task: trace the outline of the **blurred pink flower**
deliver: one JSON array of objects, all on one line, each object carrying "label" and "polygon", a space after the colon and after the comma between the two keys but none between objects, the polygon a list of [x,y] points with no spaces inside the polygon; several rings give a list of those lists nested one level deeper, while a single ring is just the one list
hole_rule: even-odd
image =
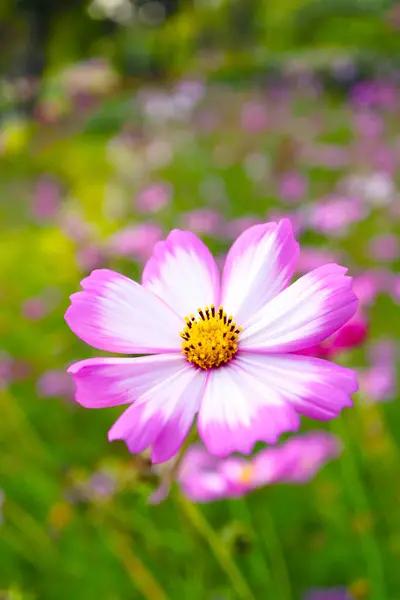
[{"label": "blurred pink flower", "polygon": [[323,166],[332,169],[341,169],[348,165],[349,161],[349,152],[347,148],[339,146],[324,144],[315,144],[303,147],[301,151],[302,157],[309,164],[315,166]]},{"label": "blurred pink flower", "polygon": [[25,380],[31,375],[31,366],[27,361],[15,358],[9,353],[4,351],[0,351],[0,389],[4,388],[11,383]]},{"label": "blurred pink flower", "polygon": [[376,402],[387,401],[393,399],[397,392],[397,348],[396,343],[389,340],[383,340],[372,342],[370,350],[370,366],[359,370],[360,392],[361,398],[366,402]]},{"label": "blurred pink flower", "polygon": [[303,199],[307,191],[307,180],[300,173],[294,172],[290,172],[283,174],[279,182],[278,191],[279,199],[287,203],[298,203]]},{"label": "blurred pink flower", "polygon": [[395,303],[400,304],[400,275],[398,274],[393,276],[392,280],[391,289],[391,294],[392,298]]},{"label": "blurred pink flower", "polygon": [[55,397],[63,397],[68,400],[72,400],[74,395],[74,387],[73,382],[66,372],[63,370],[50,370],[43,373],[37,381],[36,387],[38,395],[44,398]]},{"label": "blurred pink flower", "polygon": [[197,502],[207,502],[229,497],[240,497],[259,487],[279,483],[290,483],[301,484],[310,481],[327,462],[340,454],[341,444],[337,438],[324,431],[316,431],[291,438],[280,446],[263,449],[250,459],[235,457],[219,459],[211,455],[199,444],[191,446],[185,454],[179,467],[177,479],[183,493],[191,500]]},{"label": "blurred pink flower", "polygon": [[311,206],[308,213],[308,226],[322,233],[343,237],[347,232],[351,224],[361,221],[368,215],[365,207],[358,199],[338,196],[328,196]]},{"label": "blurred pink flower", "polygon": [[138,210],[144,213],[156,213],[169,204],[171,197],[171,190],[170,186],[162,183],[155,183],[140,191],[136,199],[136,206]]},{"label": "blurred pink flower", "polygon": [[33,218],[38,222],[42,222],[52,220],[56,215],[60,207],[60,190],[58,185],[52,178],[43,177],[37,181],[31,209]]},{"label": "blurred pink flower", "polygon": [[368,247],[369,255],[373,258],[380,261],[391,262],[397,260],[400,256],[400,240],[396,234],[384,233],[386,234],[380,234],[373,237],[369,240]]},{"label": "blurred pink flower", "polygon": [[195,80],[181,80],[175,87],[174,93],[176,105],[186,108],[192,109],[198,105],[204,97],[206,92],[206,86],[203,81]]},{"label": "blurred pink flower", "polygon": [[339,262],[339,257],[331,251],[318,247],[310,247],[302,246],[300,250],[300,255],[296,270],[297,273],[304,273],[317,268],[331,262]]},{"label": "blurred pink flower", "polygon": [[131,225],[118,231],[110,237],[107,245],[108,251],[112,256],[125,257],[134,260],[144,261],[150,256],[156,243],[161,240],[163,233],[162,229],[157,223],[139,223],[141,224]]},{"label": "blurred pink flower", "polygon": [[78,243],[86,243],[92,239],[96,230],[93,225],[85,221],[81,215],[75,212],[63,211],[60,216],[59,221],[60,228],[67,237]]},{"label": "blurred pink flower", "polygon": [[35,297],[27,299],[22,303],[21,310],[22,316],[28,319],[33,321],[40,320],[45,317],[49,309],[48,305],[44,299],[39,297]]},{"label": "blurred pink flower", "polygon": [[0,351],[0,390],[6,387],[11,380],[12,368],[12,359],[11,355],[3,351]]},{"label": "blurred pink flower", "polygon": [[373,270],[369,270],[353,278],[353,288],[354,292],[359,299],[361,306],[368,306],[374,303],[378,294],[382,289],[382,279],[377,271]]},{"label": "blurred pink flower", "polygon": [[264,105],[254,101],[248,102],[243,106],[241,116],[241,124],[243,129],[248,132],[254,133],[258,133],[266,130],[268,126],[268,119],[266,109]]},{"label": "blurred pink flower", "polygon": [[73,295],[65,317],[72,331],[87,343],[99,349],[120,354],[142,354],[139,358],[94,358],[78,362],[69,368],[77,386],[76,400],[86,408],[131,404],[109,431],[109,440],[124,439],[132,453],[140,453],[150,447],[152,462],[166,462],[178,453],[196,416],[199,433],[209,452],[223,458],[236,451],[248,455],[258,440],[275,444],[282,433],[299,429],[301,414],[319,420],[333,419],[346,407],[352,406],[351,394],[358,389],[356,372],[338,365],[295,353],[319,343],[332,335],[354,315],[358,304],[345,268],[335,264],[329,264],[307,274],[290,285],[299,251],[289,219],[253,226],[239,237],[228,252],[221,280],[215,260],[205,245],[190,231],[173,230],[165,241],[158,243],[143,272],[141,285],[111,270],[95,270],[81,282],[83,290]]},{"label": "blurred pink flower", "polygon": [[395,176],[397,168],[397,154],[392,148],[383,145],[379,145],[374,147],[372,158],[372,166],[384,174],[390,177]]},{"label": "blurred pink flower", "polygon": [[224,238],[228,240],[233,240],[245,232],[249,228],[262,223],[262,219],[255,216],[250,215],[246,216],[240,217],[227,221],[224,227]]},{"label": "blurred pink flower", "polygon": [[86,244],[77,249],[76,254],[76,260],[77,264],[82,271],[89,271],[98,267],[101,265],[104,259],[103,255],[103,251],[99,244],[91,243],[90,244]]},{"label": "blurred pink flower", "polygon": [[353,87],[351,91],[351,98],[355,105],[365,109],[378,108],[382,108],[391,110],[395,108],[397,104],[397,94],[395,86],[391,83],[377,80],[373,81],[365,81],[357,82]]},{"label": "blurred pink flower", "polygon": [[197,235],[201,235],[218,236],[221,232],[224,226],[224,220],[222,215],[218,211],[211,209],[205,208],[191,211],[181,214],[180,224],[183,229],[188,229],[192,231]]},{"label": "blurred pink flower", "polygon": [[363,137],[371,139],[375,141],[378,138],[382,135],[384,127],[383,121],[381,117],[375,113],[371,112],[364,111],[362,112],[358,112],[354,115],[353,124],[355,131],[355,133]]}]

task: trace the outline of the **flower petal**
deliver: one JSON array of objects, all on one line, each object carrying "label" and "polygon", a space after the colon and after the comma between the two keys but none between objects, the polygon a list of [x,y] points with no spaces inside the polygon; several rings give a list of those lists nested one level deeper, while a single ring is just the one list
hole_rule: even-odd
[{"label": "flower petal", "polygon": [[299,419],[293,408],[282,399],[280,395],[271,390],[234,360],[222,367],[214,370],[210,373],[199,412],[198,423],[199,434],[209,452],[217,456],[224,457],[236,451],[245,454],[250,454],[256,441],[264,441],[272,444],[276,443],[281,433],[299,429]]},{"label": "flower petal", "polygon": [[219,304],[219,275],[218,268],[212,255],[202,241],[190,232],[174,229],[165,240],[156,244],[152,256],[147,263],[143,271],[142,282],[143,286],[161,298],[178,314],[182,317],[187,316],[210,304]]},{"label": "flower petal", "polygon": [[89,408],[100,408],[131,403],[137,400],[144,394],[158,385],[168,385],[168,380],[181,370],[188,368],[184,357],[178,354],[160,354],[162,355],[131,358],[96,358],[84,360],[70,366],[68,370],[72,375],[76,385],[76,401],[83,406]]},{"label": "flower petal", "polygon": [[358,304],[358,300],[351,288],[352,278],[344,276],[348,269],[332,264],[317,269],[302,277],[288,288],[276,296],[252,318],[240,336],[240,346],[241,350],[260,352],[294,352],[318,344],[336,331],[355,314]]},{"label": "flower petal", "polygon": [[235,242],[228,253],[223,271],[221,303],[228,314],[233,314],[238,325],[243,325],[262,307],[290,284],[299,255],[299,246],[295,239],[290,221],[285,219],[277,223],[269,223],[253,226],[246,230]]},{"label": "flower petal", "polygon": [[181,344],[179,333],[185,323],[163,301],[151,292],[132,280],[111,270],[102,269],[94,271],[80,283],[84,290],[70,296],[72,302],[65,315],[65,319],[73,332],[84,341],[96,348],[112,352],[135,354],[170,352],[179,351]]},{"label": "flower petal", "polygon": [[243,353],[237,357],[237,364],[249,374],[263,382],[266,387],[301,414],[319,420],[329,420],[337,416],[343,408],[352,406],[351,394],[357,391],[358,387],[356,372],[331,362],[316,358],[301,355],[289,354],[276,355]]},{"label": "flower petal", "polygon": [[317,473],[326,463],[340,454],[342,450],[342,445],[339,439],[325,431],[312,431],[305,434],[293,437],[285,442],[277,451],[281,453],[282,461],[286,461],[287,465],[286,471],[282,474],[281,481],[289,483],[305,483],[312,479]]},{"label": "flower petal", "polygon": [[195,473],[180,481],[180,485],[182,492],[190,501],[198,503],[206,503],[222,499],[229,496],[229,482],[217,472],[205,472]]},{"label": "flower petal", "polygon": [[152,462],[165,462],[174,456],[181,446],[192,424],[194,416],[198,410],[203,392],[206,376],[204,371],[198,370],[186,363],[182,368],[171,375],[168,379],[157,383],[142,394],[137,402],[127,409],[114,425],[109,432],[109,441],[124,439],[131,453],[140,453],[152,445]]}]

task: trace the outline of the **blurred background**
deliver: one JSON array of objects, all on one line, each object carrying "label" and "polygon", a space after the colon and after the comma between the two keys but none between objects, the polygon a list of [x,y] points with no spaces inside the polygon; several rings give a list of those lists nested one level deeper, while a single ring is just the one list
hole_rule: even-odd
[{"label": "blurred background", "polygon": [[[400,600],[400,414],[396,372],[399,350],[400,248],[400,2],[385,0],[2,0],[0,7],[0,217],[2,225],[0,263],[0,505],[0,600],[237,600]],[[357,348],[345,348],[335,359],[360,371],[360,388],[354,406],[333,423],[321,424],[303,419],[303,429],[326,429],[341,438],[344,452],[306,484],[269,486],[241,499],[197,505],[174,493],[160,506],[147,505],[157,479],[145,461],[130,456],[123,443],[108,444],[107,432],[120,410],[88,411],[75,404],[67,365],[93,354],[68,329],[62,317],[81,279],[95,267],[109,267],[137,279],[155,243],[173,227],[188,228],[203,238],[221,261],[232,240],[249,225],[285,215],[292,221],[303,247],[297,275],[333,260],[350,267],[369,334]]]}]

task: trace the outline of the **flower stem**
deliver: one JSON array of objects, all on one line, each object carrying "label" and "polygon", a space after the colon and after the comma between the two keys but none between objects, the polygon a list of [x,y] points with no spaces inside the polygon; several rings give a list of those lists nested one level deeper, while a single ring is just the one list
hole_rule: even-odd
[{"label": "flower stem", "polygon": [[363,515],[367,523],[367,527],[363,527],[360,531],[360,538],[361,542],[369,578],[371,585],[371,597],[375,600],[385,600],[387,597],[385,587],[385,583],[380,550],[372,530],[369,532],[369,526],[372,529],[372,515],[367,496],[360,477],[356,458],[352,450],[350,436],[348,433],[344,418],[336,419],[331,427],[335,434],[339,435],[345,443],[346,449],[341,461],[342,475],[346,492],[348,493],[355,510]]},{"label": "flower stem", "polygon": [[260,529],[260,536],[263,541],[264,545],[269,556],[272,570],[278,579],[280,591],[280,597],[285,600],[292,600],[293,597],[290,580],[284,553],[277,533],[272,515],[267,506],[266,501],[262,505],[262,520],[258,521],[264,525]]},{"label": "flower stem", "polygon": [[132,545],[126,536],[120,532],[115,530],[110,534],[111,544],[114,554],[117,556],[124,567],[127,574],[136,588],[140,590],[144,597],[148,600],[168,600],[167,596],[139,557],[132,552]]},{"label": "flower stem", "polygon": [[247,503],[246,498],[242,497],[229,500],[230,513],[233,520],[237,520],[246,526],[252,537],[252,542],[254,546],[249,564],[251,571],[251,581],[257,582],[262,589],[271,589],[272,579],[271,570],[262,547],[262,542],[259,533],[260,524],[253,528],[253,520],[251,512]]},{"label": "flower stem", "polygon": [[91,513],[92,521],[96,526],[104,526],[104,519],[107,526],[107,541],[109,548],[118,559],[135,588],[138,589],[147,600],[168,600],[168,596],[140,558],[133,552],[133,543],[130,536],[126,534],[126,524],[116,514],[111,508],[106,506],[100,514],[95,511]]},{"label": "flower stem", "polygon": [[254,595],[236,564],[232,558],[228,549],[208,522],[200,509],[194,504],[190,503],[187,499],[178,494],[178,501],[182,510],[192,525],[203,538],[205,539],[222,569],[228,576],[238,596],[242,600],[256,600]]}]

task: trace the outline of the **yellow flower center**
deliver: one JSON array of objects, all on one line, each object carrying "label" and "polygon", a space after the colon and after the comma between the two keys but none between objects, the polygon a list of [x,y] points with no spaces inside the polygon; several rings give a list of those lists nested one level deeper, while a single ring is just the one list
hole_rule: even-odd
[{"label": "yellow flower center", "polygon": [[247,484],[251,483],[253,479],[254,475],[254,468],[251,464],[243,467],[242,471],[239,478],[242,483]]},{"label": "yellow flower center", "polygon": [[205,370],[222,365],[230,361],[237,352],[239,334],[242,328],[236,326],[232,316],[228,317],[221,306],[216,313],[214,305],[209,306],[204,309],[198,309],[198,318],[193,315],[185,317],[186,325],[180,335],[184,341],[182,345],[183,353],[186,357],[188,361]]}]

